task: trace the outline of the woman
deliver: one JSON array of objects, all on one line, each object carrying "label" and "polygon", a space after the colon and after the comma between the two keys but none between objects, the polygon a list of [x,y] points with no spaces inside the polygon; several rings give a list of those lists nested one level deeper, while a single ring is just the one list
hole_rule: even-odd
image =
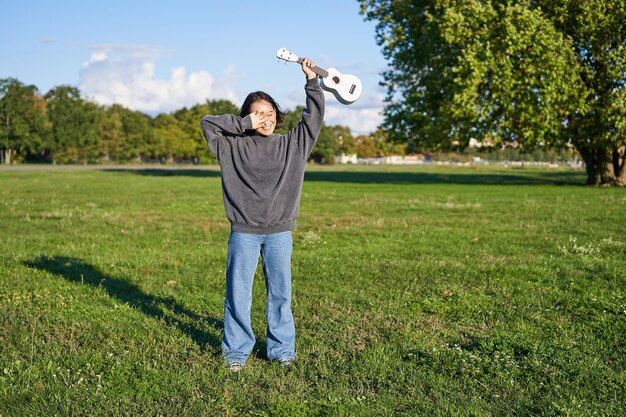
[{"label": "woman", "polygon": [[202,118],[201,124],[209,149],[217,156],[221,169],[223,198],[227,217],[231,224],[228,248],[222,349],[226,363],[233,372],[241,370],[253,348],[255,339],[250,320],[253,278],[261,255],[267,290],[266,316],[267,326],[267,356],[270,361],[277,361],[284,366],[292,366],[295,359],[295,329],[291,308],[291,266],[292,238],[291,231],[295,228],[306,161],[319,135],[323,123],[324,97],[315,73],[310,69],[316,66],[312,60],[303,59],[302,69],[306,77],[306,108],[298,125],[285,135],[274,134],[274,129],[281,126],[285,116],[270,95],[259,91],[249,94],[242,106],[240,115],[209,115]]}]

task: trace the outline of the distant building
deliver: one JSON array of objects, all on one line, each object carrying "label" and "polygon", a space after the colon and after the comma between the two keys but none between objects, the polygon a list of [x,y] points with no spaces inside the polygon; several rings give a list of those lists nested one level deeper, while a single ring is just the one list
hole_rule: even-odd
[{"label": "distant building", "polygon": [[337,156],[334,157],[334,162],[337,163],[342,164],[351,163],[355,164],[359,162],[359,161],[356,154],[354,154],[346,155],[342,153],[341,155]]},{"label": "distant building", "polygon": [[347,155],[343,154],[334,157],[334,162],[338,164],[344,164],[349,163],[358,164],[356,163],[365,164],[377,164],[400,165],[408,165],[423,164],[425,160],[423,156],[419,155],[411,155],[405,156],[397,155],[393,155],[381,157],[365,158],[358,158],[356,154]]},{"label": "distant building", "polygon": [[424,157],[419,157],[415,155],[404,156],[396,155],[392,155],[381,158],[383,159],[383,164],[400,165],[404,165],[423,164],[424,162]]},{"label": "distant building", "polygon": [[471,148],[481,148],[486,147],[484,148],[489,148],[494,146],[492,137],[486,137],[481,141],[476,140],[478,139],[472,138],[469,141],[468,147]]}]

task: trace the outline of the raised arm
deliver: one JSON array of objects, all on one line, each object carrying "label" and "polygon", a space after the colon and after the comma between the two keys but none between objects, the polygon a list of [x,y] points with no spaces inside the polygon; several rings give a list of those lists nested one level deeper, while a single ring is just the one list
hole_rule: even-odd
[{"label": "raised arm", "polygon": [[243,118],[236,115],[227,114],[225,115],[210,115],[204,116],[201,120],[201,127],[208,146],[219,160],[223,151],[226,141],[223,135],[236,135],[244,133],[245,131],[253,128],[252,120],[250,115]]},{"label": "raised arm", "polygon": [[325,103],[323,92],[320,87],[317,75],[309,69],[316,64],[305,58],[302,63],[302,67],[307,79],[305,86],[306,100],[306,107],[302,114],[301,120],[296,127],[289,132],[290,140],[295,140],[304,160],[307,160],[319,136],[323,122]]}]

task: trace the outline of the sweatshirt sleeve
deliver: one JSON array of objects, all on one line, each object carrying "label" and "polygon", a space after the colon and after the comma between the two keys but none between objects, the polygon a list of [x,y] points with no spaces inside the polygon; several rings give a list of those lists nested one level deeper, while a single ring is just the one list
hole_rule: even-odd
[{"label": "sweatshirt sleeve", "polygon": [[307,81],[305,85],[306,101],[306,107],[302,114],[302,117],[298,125],[289,132],[289,139],[296,141],[298,148],[303,159],[307,160],[320,134],[323,122],[325,103],[323,92],[320,87],[317,77]]},{"label": "sweatshirt sleeve", "polygon": [[243,118],[236,115],[225,114],[227,115],[210,115],[204,116],[201,120],[201,126],[205,139],[210,150],[219,160],[227,143],[224,135],[238,135],[243,133],[247,130],[252,129],[252,121],[249,115]]}]

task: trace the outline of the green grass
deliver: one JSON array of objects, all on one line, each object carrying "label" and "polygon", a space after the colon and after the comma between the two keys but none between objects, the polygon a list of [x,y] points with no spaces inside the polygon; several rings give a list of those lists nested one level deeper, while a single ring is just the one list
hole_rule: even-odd
[{"label": "green grass", "polygon": [[0,171],[0,416],[78,415],[95,416],[195,416],[200,415],[303,416],[488,415],[626,416],[624,393],[626,389],[626,190],[583,187],[584,172],[570,170],[422,167],[309,167],[304,186],[298,227],[294,234],[293,279],[298,361],[295,369],[286,372],[265,359],[264,284],[259,270],[254,289],[253,324],[258,339],[257,348],[242,373],[232,376],[220,362],[226,245],[229,231],[223,208],[218,170],[136,171]]}]

